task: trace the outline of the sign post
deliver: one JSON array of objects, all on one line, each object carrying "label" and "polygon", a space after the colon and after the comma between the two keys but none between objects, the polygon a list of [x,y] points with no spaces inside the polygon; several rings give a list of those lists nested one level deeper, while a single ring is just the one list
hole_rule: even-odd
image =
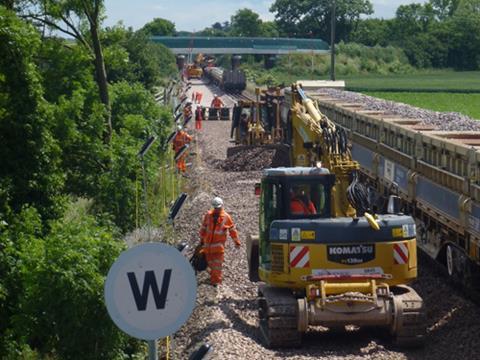
[{"label": "sign post", "polygon": [[145,243],[134,247],[122,253],[110,269],[105,283],[104,294],[108,312],[114,323],[124,332],[138,339],[149,340],[149,359],[157,359],[157,347],[156,340],[173,334],[188,320],[195,305],[196,297],[196,280],[194,272],[188,260],[174,247],[161,243]]}]

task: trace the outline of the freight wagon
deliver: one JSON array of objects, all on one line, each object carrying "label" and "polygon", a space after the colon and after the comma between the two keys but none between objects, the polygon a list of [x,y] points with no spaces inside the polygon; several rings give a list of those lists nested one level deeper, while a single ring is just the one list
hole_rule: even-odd
[{"label": "freight wagon", "polygon": [[215,67],[206,67],[204,70],[205,76],[212,82],[226,92],[240,93],[246,89],[246,79],[245,74],[242,70],[238,69],[232,70],[225,70],[221,68]]},{"label": "freight wagon", "polygon": [[[360,163],[363,176],[376,200],[377,207],[381,207],[383,201],[391,194],[398,194],[404,200],[404,209],[416,218],[418,245],[427,254],[445,265],[449,275],[469,287],[480,288],[480,132],[470,131],[438,131],[416,119],[402,117],[388,112],[367,110],[362,104],[348,102],[318,91],[311,91],[307,94],[313,99],[317,100],[320,110],[335,123],[345,128],[352,145],[352,157]],[[290,93],[287,89],[282,114],[284,124],[289,113]]]}]

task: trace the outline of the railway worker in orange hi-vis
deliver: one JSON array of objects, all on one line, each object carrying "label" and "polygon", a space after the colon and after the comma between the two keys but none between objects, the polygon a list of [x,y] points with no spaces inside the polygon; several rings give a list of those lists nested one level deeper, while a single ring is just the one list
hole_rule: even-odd
[{"label": "railway worker in orange hi-vis", "polygon": [[[182,148],[182,147],[191,142],[192,138],[190,135],[188,135],[184,130],[183,132],[182,126],[179,125],[177,128],[177,132],[173,140],[173,149],[176,155]],[[186,165],[185,160],[186,154],[184,154],[178,158],[176,164],[178,170],[183,174],[186,170]]]},{"label": "railway worker in orange hi-vis", "polygon": [[217,120],[220,119],[220,110],[224,105],[223,101],[221,99],[218,95],[214,94],[214,97],[211,103],[210,108],[212,108],[214,109],[216,114]]},{"label": "railway worker in orange hi-vis", "polygon": [[184,117],[185,119],[192,115],[192,102],[188,101],[185,106],[183,110]]},{"label": "railway worker in orange hi-vis", "polygon": [[203,96],[203,93],[198,91],[195,94],[195,103],[200,104]]},{"label": "railway worker in orange hi-vis", "polygon": [[317,213],[315,206],[303,189],[299,188],[294,188],[291,194],[290,207],[290,211],[292,215],[313,215]]},{"label": "railway worker in orange hi-vis", "polygon": [[234,242],[237,249],[240,247],[240,243],[235,225],[230,215],[223,209],[223,200],[216,196],[211,203],[213,208],[206,213],[204,217],[200,232],[201,243],[205,254],[208,266],[210,269],[210,283],[215,287],[222,283],[222,267],[224,259],[224,249],[227,238],[227,231]]},{"label": "railway worker in orange hi-vis", "polygon": [[203,110],[201,106],[197,106],[195,112],[195,127],[198,131],[199,130],[202,128],[202,123],[203,117],[202,110]]},{"label": "railway worker in orange hi-vis", "polygon": [[224,105],[223,101],[221,99],[218,95],[215,94],[210,107],[217,109],[219,109],[223,107]]}]

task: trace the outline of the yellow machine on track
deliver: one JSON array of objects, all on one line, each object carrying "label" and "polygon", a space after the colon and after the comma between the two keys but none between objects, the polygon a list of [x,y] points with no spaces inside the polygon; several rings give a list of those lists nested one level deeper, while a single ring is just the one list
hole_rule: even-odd
[{"label": "yellow machine on track", "polygon": [[[426,328],[423,302],[420,296],[407,284],[417,277],[416,235],[414,220],[409,216],[399,214],[392,197],[390,213],[383,215],[373,215],[370,211],[365,187],[359,183],[356,175],[359,165],[352,159],[345,133],[322,114],[311,100],[306,97],[300,87],[292,86],[290,110],[291,161],[295,167],[266,169],[261,184],[259,236],[249,238],[247,245],[249,264],[249,276],[252,281],[260,281],[258,302],[261,334],[266,345],[273,348],[299,346],[303,334],[311,324],[337,328],[348,325],[383,327],[389,331],[397,344],[404,346],[418,346],[423,344]],[[306,209],[304,213],[298,213],[298,203]]]},{"label": "yellow machine on track", "polygon": [[205,59],[203,55],[204,54],[198,54],[196,58],[193,63],[187,65],[186,68],[188,79],[201,79],[203,75],[203,72],[202,65]]},{"label": "yellow machine on track", "polygon": [[272,144],[280,144],[283,140],[283,130],[280,123],[280,108],[283,101],[283,96],[280,92],[280,87],[272,91],[256,89],[256,100],[250,100],[242,99],[237,102],[233,109],[232,124],[230,137],[234,139],[237,145],[252,145],[254,146]]}]

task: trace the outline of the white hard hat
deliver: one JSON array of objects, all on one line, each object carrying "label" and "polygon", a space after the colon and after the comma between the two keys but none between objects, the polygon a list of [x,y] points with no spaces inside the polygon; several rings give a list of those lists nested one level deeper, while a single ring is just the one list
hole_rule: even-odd
[{"label": "white hard hat", "polygon": [[180,125],[178,125],[177,128],[178,131],[182,130],[182,126]]},{"label": "white hard hat", "polygon": [[223,205],[223,201],[220,197],[216,197],[212,200],[212,204],[213,208],[218,209],[222,207]]},{"label": "white hard hat", "polygon": [[218,97],[218,95],[216,94],[214,94],[214,97]]}]

